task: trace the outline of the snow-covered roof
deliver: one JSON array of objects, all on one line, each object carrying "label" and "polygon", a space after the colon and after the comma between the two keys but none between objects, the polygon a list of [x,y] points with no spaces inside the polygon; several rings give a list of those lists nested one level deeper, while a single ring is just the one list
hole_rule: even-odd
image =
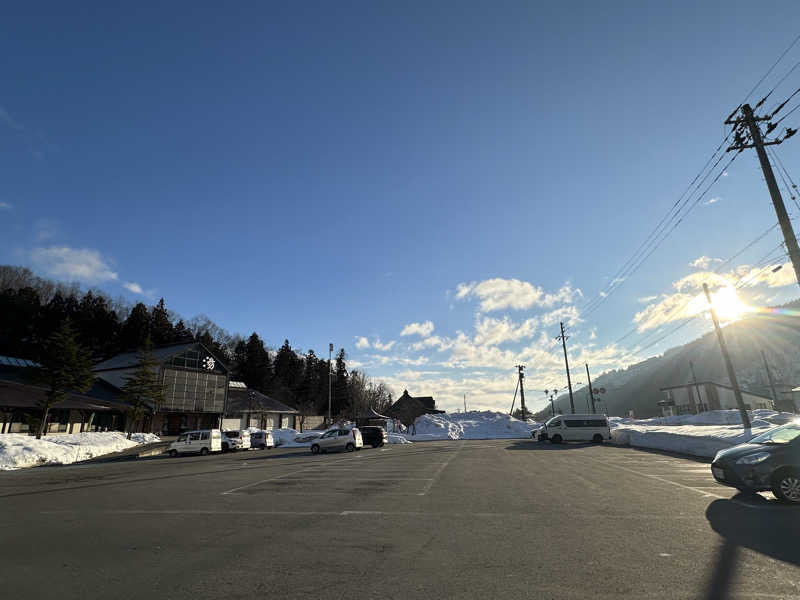
[{"label": "snow-covered roof", "polygon": [[37,367],[41,366],[40,364],[30,360],[22,358],[11,357],[5,356],[0,356],[0,365],[16,367]]},{"label": "snow-covered roof", "polygon": [[229,388],[231,388],[246,389],[247,387],[245,383],[240,381],[229,381]]}]

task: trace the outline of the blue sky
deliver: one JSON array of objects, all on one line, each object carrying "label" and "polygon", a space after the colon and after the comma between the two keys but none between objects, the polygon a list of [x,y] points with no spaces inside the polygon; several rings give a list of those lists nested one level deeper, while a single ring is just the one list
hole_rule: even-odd
[{"label": "blue sky", "polygon": [[[559,350],[553,339],[561,319],[570,322],[570,347],[576,366],[584,358],[599,372],[664,350],[708,329],[701,319],[651,347],[666,307],[680,304],[717,261],[688,265],[701,257],[727,258],[776,221],[753,153],[744,152],[658,251],[597,310],[584,316],[585,302],[597,295],[695,176],[725,134],[723,120],[795,37],[794,2],[763,2],[753,38],[752,3],[728,2],[394,3],[157,3],[6,4],[0,22],[3,88],[0,97],[0,260],[146,302],[164,295],[170,308],[187,317],[203,312],[234,333],[256,330],[275,347],[287,336],[298,349],[324,351],[329,340],[346,349],[354,364],[412,394],[433,394],[444,408],[455,409],[466,392],[472,407],[508,407],[514,386],[514,363],[528,363],[530,389],[565,386]],[[797,297],[788,267],[744,291],[743,300],[760,306]],[[718,285],[735,280],[781,241],[774,230],[729,266],[743,269]],[[800,57],[796,46],[755,94],[771,88]],[[793,177],[799,178],[797,141],[777,149]],[[775,91],[776,101],[800,86],[800,68]],[[635,325],[644,329],[613,345]]]}]

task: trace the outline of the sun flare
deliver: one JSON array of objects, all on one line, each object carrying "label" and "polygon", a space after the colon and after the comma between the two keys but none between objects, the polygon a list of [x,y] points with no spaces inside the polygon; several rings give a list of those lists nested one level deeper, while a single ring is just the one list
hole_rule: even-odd
[{"label": "sun flare", "polygon": [[[752,309],[741,301],[734,287],[723,287],[711,293],[712,302],[715,309],[720,320],[726,322],[735,321],[741,318]],[[691,301],[689,307],[690,314],[695,315],[708,310],[708,305],[705,294],[700,294]]]}]

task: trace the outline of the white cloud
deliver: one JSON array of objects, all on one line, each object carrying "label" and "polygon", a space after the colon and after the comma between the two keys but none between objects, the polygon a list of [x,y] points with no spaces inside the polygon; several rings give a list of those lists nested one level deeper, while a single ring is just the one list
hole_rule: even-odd
[{"label": "white cloud", "polygon": [[394,345],[397,342],[393,340],[388,342],[382,343],[379,338],[372,344],[374,348],[380,351],[387,351],[391,350]]},{"label": "white cloud", "polygon": [[12,204],[8,202],[0,201],[0,209],[10,210],[14,209]]},{"label": "white cloud", "polygon": [[365,349],[370,347],[370,343],[368,339],[362,336],[357,338],[357,340],[355,344],[356,348],[361,349]]},{"label": "white cloud", "polygon": [[638,297],[638,302],[643,303],[649,303],[657,299],[659,297],[656,295],[649,295],[651,296],[647,296],[639,298]]},{"label": "white cloud", "polygon": [[138,283],[132,282],[124,282],[123,287],[134,293],[142,295],[145,293],[142,287]]},{"label": "white cloud", "polygon": [[65,246],[35,247],[31,252],[30,257],[33,263],[48,274],[55,277],[76,281],[82,281],[88,283],[100,283],[118,279],[118,274],[112,270],[97,250],[72,248]]},{"label": "white cloud", "polygon": [[706,202],[703,204],[710,205],[719,202],[722,198],[718,196],[713,196],[715,197],[712,197]]},{"label": "white cloud", "polygon": [[421,323],[415,322],[405,325],[400,334],[402,336],[418,335],[422,337],[426,337],[430,336],[434,329],[434,325],[432,321],[429,320]]},{"label": "white cloud", "polygon": [[452,342],[449,338],[437,336],[432,336],[424,339],[411,345],[411,349],[417,351],[429,348],[434,348],[441,352],[452,347]]},{"label": "white cloud", "polygon": [[490,317],[483,317],[479,314],[476,319],[475,327],[476,331],[475,339],[475,343],[481,345],[495,345],[510,341],[514,341],[531,337],[538,327],[538,320],[532,317],[521,323],[516,323],[508,318],[507,316],[502,319],[497,319]]},{"label": "white cloud", "polygon": [[700,257],[689,263],[689,266],[693,268],[707,270],[712,263],[719,263],[723,262],[723,259],[709,257],[704,255]]},{"label": "white cloud", "polygon": [[571,303],[574,298],[582,296],[581,290],[573,288],[568,284],[563,286],[556,292],[551,294],[545,293],[543,289],[528,282],[515,279],[492,278],[480,282],[464,283],[457,284],[456,299],[463,299],[469,297],[477,297],[481,302],[480,306],[482,311],[487,312],[509,308],[518,310],[529,308],[533,306],[551,307],[559,303]]}]

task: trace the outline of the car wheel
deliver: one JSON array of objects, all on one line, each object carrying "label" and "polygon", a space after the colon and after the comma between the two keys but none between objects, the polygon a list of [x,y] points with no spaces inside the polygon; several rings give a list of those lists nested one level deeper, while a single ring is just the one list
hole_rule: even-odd
[{"label": "car wheel", "polygon": [[379,443],[379,447],[383,447],[385,444],[386,443],[382,441]]},{"label": "car wheel", "polygon": [[553,436],[552,435],[551,441],[553,444],[557,444],[561,443],[562,439],[563,438],[559,435],[557,434]]},{"label": "car wheel", "polygon": [[601,443],[603,442],[603,438],[602,435],[599,434],[595,434],[593,437],[592,441],[595,443]]},{"label": "car wheel", "polygon": [[175,449],[170,449],[168,453],[170,457],[174,457],[173,458],[178,456],[178,451]]},{"label": "car wheel", "polygon": [[311,450],[312,454],[318,454],[320,451],[320,447],[316,444],[315,444],[311,446]]},{"label": "car wheel", "polygon": [[353,443],[348,443],[346,446],[346,450],[347,452],[351,452],[355,450],[355,447]]},{"label": "car wheel", "polygon": [[222,452],[226,452],[229,450],[229,446],[227,443],[223,443],[222,446]]},{"label": "car wheel", "polygon": [[267,449],[271,449],[270,450],[274,448],[274,446],[267,446]]},{"label": "car wheel", "polygon": [[373,448],[377,448],[381,445],[383,444],[376,443],[372,443],[371,445]]},{"label": "car wheel", "polygon": [[202,456],[204,456],[208,454],[208,449],[204,447],[202,449],[201,447],[200,454]]},{"label": "car wheel", "polygon": [[772,487],[774,495],[780,500],[787,503],[796,504],[800,504],[800,475],[797,471],[790,469],[785,469],[778,472],[773,479],[773,483]]}]

